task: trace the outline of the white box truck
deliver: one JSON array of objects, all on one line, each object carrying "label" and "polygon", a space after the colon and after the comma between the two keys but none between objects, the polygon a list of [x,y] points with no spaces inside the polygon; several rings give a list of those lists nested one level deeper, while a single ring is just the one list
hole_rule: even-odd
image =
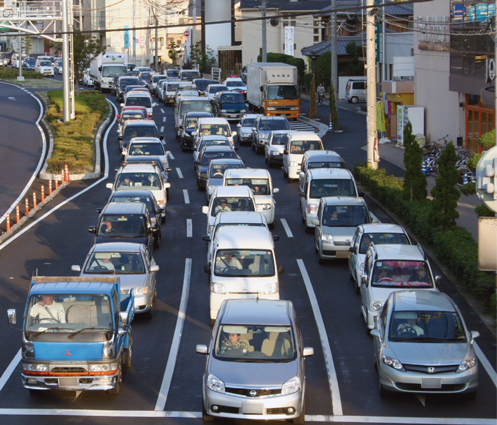
[{"label": "white box truck", "polygon": [[112,87],[115,76],[123,76],[127,75],[127,68],[128,58],[126,53],[108,52],[105,53],[101,53],[92,60],[90,64],[90,75],[94,82],[95,88],[102,91],[111,89]]},{"label": "white box truck", "polygon": [[297,85],[297,74],[299,70],[294,66],[282,63],[274,63],[263,62],[259,63],[247,63],[247,100],[252,110],[267,116],[285,116],[288,118],[298,118],[300,115],[300,94]]}]

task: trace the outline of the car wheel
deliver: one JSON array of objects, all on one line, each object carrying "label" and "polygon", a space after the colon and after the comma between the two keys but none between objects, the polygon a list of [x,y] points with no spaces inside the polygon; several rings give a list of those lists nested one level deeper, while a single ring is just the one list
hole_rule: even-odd
[{"label": "car wheel", "polygon": [[117,380],[116,384],[114,388],[110,390],[108,390],[108,393],[114,395],[118,395],[120,392],[122,380],[122,358],[120,358],[118,364],[118,371]]},{"label": "car wheel", "polygon": [[477,396],[477,390],[473,391],[469,393],[466,393],[463,395],[466,400],[475,400]]},{"label": "car wheel", "polygon": [[305,402],[303,402],[301,412],[301,414],[297,417],[292,420],[293,424],[298,425],[303,425],[305,422]]},{"label": "car wheel", "polygon": [[153,317],[154,310],[153,305],[153,303],[150,307],[150,310],[147,311],[144,315],[144,316],[147,320],[151,320]]},{"label": "car wheel", "polygon": [[202,418],[204,422],[212,422],[214,419],[214,417],[207,414],[204,405],[202,401]]},{"label": "car wheel", "polygon": [[124,357],[123,362],[123,367],[126,368],[130,368],[132,364],[132,358],[133,342],[131,334],[129,338],[130,340],[129,347],[128,349],[124,349],[124,354],[123,352]]},{"label": "car wheel", "polygon": [[358,98],[356,97],[352,97],[350,101],[351,103],[356,104],[358,103]]},{"label": "car wheel", "polygon": [[154,238],[154,249],[159,249],[159,248],[161,244],[161,231],[159,230]]},{"label": "car wheel", "polygon": [[381,398],[384,398],[388,396],[388,392],[383,386],[379,379],[379,394]]}]

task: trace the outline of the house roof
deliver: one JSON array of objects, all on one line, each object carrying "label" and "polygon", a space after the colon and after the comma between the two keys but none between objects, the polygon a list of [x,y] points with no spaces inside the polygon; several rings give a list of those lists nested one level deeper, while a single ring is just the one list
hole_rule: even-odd
[{"label": "house roof", "polygon": [[[363,39],[363,35],[349,36],[339,36],[337,39],[337,55],[347,55],[346,46],[350,41],[354,41],[358,45],[365,46],[365,33]],[[331,40],[327,40],[301,49],[302,54],[306,56],[310,56],[314,55],[319,56],[331,50]]]}]

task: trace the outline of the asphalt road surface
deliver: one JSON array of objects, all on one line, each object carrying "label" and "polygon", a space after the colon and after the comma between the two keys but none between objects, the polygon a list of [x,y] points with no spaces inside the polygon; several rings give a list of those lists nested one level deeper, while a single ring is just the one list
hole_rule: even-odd
[{"label": "asphalt road surface", "polygon": [[[162,229],[162,246],[153,254],[160,268],[158,276],[158,296],[152,321],[136,316],[133,322],[134,350],[132,367],[125,372],[121,393],[115,397],[104,392],[44,392],[33,395],[22,387],[20,380],[20,334],[5,323],[0,326],[0,420],[2,424],[44,424],[65,423],[118,424],[199,423],[201,419],[201,382],[206,358],[195,353],[195,344],[208,344],[211,333],[209,322],[209,283],[203,269],[206,259],[206,244],[201,238],[205,232],[206,218],[201,209],[205,202],[205,193],[197,189],[191,153],[182,152],[174,137],[173,109],[159,105],[154,108],[154,118],[172,154],[170,180],[172,186],[167,207],[167,220]],[[496,424],[496,359],[495,340],[464,300],[460,297],[446,278],[442,279],[441,290],[452,296],[461,308],[470,330],[478,330],[482,336],[477,341],[480,355],[480,387],[476,401],[450,396],[393,395],[385,400],[379,397],[377,374],[373,366],[372,337],[368,334],[359,309],[359,299],[350,280],[346,260],[320,265],[314,247],[314,235],[305,232],[301,217],[297,184],[285,181],[282,169],[270,168],[274,186],[281,190],[276,196],[276,219],[273,233],[281,236],[275,247],[278,264],[286,267],[281,277],[280,298],[293,300],[304,338],[304,346],[313,346],[316,354],[306,360],[306,422],[430,424]],[[116,129],[113,125],[104,138],[104,147],[108,152],[108,163],[104,163],[105,176],[97,180],[73,183],[42,211],[21,232],[0,246],[0,314],[13,307],[22,314],[32,274],[74,276],[70,265],[82,264],[93,240],[87,226],[96,224],[96,209],[104,206],[110,194],[104,183],[113,181],[119,157]],[[340,110],[341,134],[327,134],[324,138],[325,147],[341,154],[350,167],[366,159],[365,145],[366,117]],[[27,121],[36,122],[36,105],[25,104],[26,112],[7,115],[9,98],[2,95],[0,99],[0,119],[11,119],[10,123],[2,121],[3,129],[12,126],[21,117]],[[243,145],[237,152],[249,167],[266,168],[264,158]],[[28,149],[15,164],[33,168],[40,151],[39,142]],[[4,130],[0,145],[14,146],[18,133]],[[389,222],[388,216],[367,198],[370,208],[382,221]],[[7,191],[0,190],[0,202],[8,204]],[[15,198],[15,190],[8,184],[8,188]],[[327,111],[320,111],[325,122]]]}]

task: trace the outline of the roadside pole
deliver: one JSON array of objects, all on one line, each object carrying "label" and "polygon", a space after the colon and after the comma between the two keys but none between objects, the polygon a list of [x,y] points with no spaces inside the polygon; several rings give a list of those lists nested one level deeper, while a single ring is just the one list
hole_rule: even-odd
[{"label": "roadside pole", "polygon": [[378,169],[379,153],[377,134],[377,121],[376,98],[376,69],[375,46],[375,19],[374,0],[367,0],[366,21],[366,56],[367,78],[367,163],[368,168]]}]

